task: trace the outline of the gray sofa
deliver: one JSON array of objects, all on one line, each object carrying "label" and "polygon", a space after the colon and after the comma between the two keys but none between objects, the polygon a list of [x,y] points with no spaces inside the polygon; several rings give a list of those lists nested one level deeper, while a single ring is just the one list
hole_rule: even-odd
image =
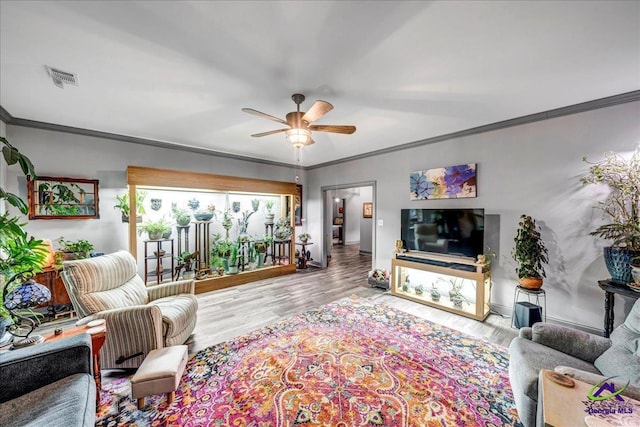
[{"label": "gray sofa", "polygon": [[17,426],[51,427],[56,426],[93,426],[95,422],[96,400],[96,387],[92,372],[91,339],[86,333],[72,337],[21,349],[0,353],[0,426],[6,427]]},{"label": "gray sofa", "polygon": [[545,369],[555,370],[587,383],[595,384],[610,377],[616,377],[613,382],[623,385],[630,381],[630,385],[622,394],[635,399],[640,399],[640,300],[637,300],[624,322],[612,332],[610,339],[557,325],[546,323],[536,323],[530,328],[521,328],[519,337],[513,339],[509,348],[510,353],[509,376],[518,413],[525,427],[543,425],[540,408],[538,378],[540,370]]}]

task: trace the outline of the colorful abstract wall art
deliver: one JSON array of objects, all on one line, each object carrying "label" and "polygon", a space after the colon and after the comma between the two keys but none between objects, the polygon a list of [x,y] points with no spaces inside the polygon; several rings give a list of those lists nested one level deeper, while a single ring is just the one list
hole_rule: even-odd
[{"label": "colorful abstract wall art", "polygon": [[469,198],[476,197],[476,163],[466,164],[412,172],[410,176],[410,200],[438,199],[449,198]]}]

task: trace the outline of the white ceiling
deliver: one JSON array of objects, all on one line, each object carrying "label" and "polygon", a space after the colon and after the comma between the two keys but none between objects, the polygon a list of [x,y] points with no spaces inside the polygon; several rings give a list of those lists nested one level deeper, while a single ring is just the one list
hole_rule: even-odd
[{"label": "white ceiling", "polygon": [[[250,134],[281,128],[280,124],[240,112],[246,106],[282,118],[296,107],[290,97],[298,91],[308,97],[301,110],[306,111],[316,99],[326,100],[336,107],[315,124],[346,124],[358,126],[353,136],[314,132],[316,144],[302,149],[300,165],[313,165],[569,105],[640,89],[640,2],[636,1],[229,1],[0,1],[0,104],[12,117],[162,141],[291,164],[297,160],[283,133],[255,139]],[[45,64],[78,74],[79,86],[56,87],[46,74]]]}]

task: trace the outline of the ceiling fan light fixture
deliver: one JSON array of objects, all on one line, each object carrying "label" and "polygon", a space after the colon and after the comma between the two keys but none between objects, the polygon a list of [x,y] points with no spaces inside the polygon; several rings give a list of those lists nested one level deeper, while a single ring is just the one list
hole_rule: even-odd
[{"label": "ceiling fan light fixture", "polygon": [[311,138],[311,134],[309,130],[296,128],[293,128],[286,131],[287,139],[295,148],[300,148],[308,144]]}]

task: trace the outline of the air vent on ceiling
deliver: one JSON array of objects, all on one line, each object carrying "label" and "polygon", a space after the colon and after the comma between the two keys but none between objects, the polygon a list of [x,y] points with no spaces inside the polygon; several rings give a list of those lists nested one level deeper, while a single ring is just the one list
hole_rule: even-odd
[{"label": "air vent on ceiling", "polygon": [[45,67],[48,73],[52,79],[54,84],[60,88],[63,88],[63,84],[78,85],[77,75],[73,73],[68,72],[47,66]]}]

